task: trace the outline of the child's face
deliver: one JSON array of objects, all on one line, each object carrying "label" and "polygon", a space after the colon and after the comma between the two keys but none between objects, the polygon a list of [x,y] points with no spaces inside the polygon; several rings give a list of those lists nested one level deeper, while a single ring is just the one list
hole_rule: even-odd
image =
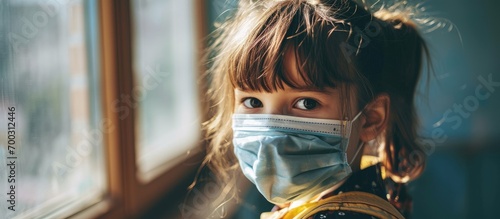
[{"label": "child's face", "polygon": [[[275,114],[302,117],[330,119],[340,119],[340,102],[338,90],[331,88],[327,88],[323,90],[311,89],[295,89],[285,85],[283,89],[269,93],[256,91],[244,91],[239,89],[235,89],[235,114]],[[298,70],[294,52],[288,49],[285,53],[284,62],[285,71],[293,81],[298,82],[305,85],[305,83],[301,78]]]}]

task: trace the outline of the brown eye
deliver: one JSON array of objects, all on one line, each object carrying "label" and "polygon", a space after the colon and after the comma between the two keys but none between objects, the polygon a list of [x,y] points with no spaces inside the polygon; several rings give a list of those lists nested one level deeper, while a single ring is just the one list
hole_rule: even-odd
[{"label": "brown eye", "polygon": [[245,107],[250,108],[258,108],[262,107],[262,103],[259,99],[255,98],[246,98],[245,100],[244,98],[243,104]]},{"label": "brown eye", "polygon": [[311,110],[317,107],[318,103],[316,100],[308,98],[305,98],[298,100],[295,105],[295,107],[304,110]]}]

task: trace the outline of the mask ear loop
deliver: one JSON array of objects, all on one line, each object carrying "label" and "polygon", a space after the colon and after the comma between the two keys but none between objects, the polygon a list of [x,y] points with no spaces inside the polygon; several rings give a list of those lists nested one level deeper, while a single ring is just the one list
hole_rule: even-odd
[{"label": "mask ear loop", "polygon": [[[355,121],[361,116],[363,111],[364,111],[364,107],[350,122],[349,120],[350,125],[349,126],[349,135],[351,134],[352,130],[352,126],[354,122]],[[352,163],[356,158],[361,150],[362,146],[363,146],[364,142],[360,142],[360,144],[358,144],[358,148],[356,152],[351,160],[348,164],[351,165]],[[348,145],[347,146],[348,148]]]},{"label": "mask ear loop", "polygon": [[361,148],[364,148],[362,147],[364,144],[364,142],[360,142],[360,145],[359,143],[358,148],[355,154],[349,163],[350,166],[354,161],[358,155],[361,150]]},{"label": "mask ear loop", "polygon": [[358,117],[360,117],[362,114],[364,110],[364,108],[349,122],[353,123],[356,119],[357,121]]}]

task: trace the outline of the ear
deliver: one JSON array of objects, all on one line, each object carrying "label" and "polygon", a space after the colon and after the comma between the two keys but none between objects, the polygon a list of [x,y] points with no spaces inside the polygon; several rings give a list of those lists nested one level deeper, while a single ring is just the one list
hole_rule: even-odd
[{"label": "ear", "polygon": [[362,119],[360,138],[363,142],[367,142],[374,139],[382,133],[385,129],[387,125],[389,116],[390,100],[389,96],[386,94],[382,94],[377,97],[365,107]]}]

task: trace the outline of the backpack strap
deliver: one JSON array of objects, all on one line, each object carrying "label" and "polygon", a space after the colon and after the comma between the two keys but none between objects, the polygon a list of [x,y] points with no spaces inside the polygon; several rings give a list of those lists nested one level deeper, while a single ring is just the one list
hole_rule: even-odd
[{"label": "backpack strap", "polygon": [[352,192],[346,192],[320,200],[317,202],[309,203],[290,210],[283,216],[283,219],[306,219],[313,216],[318,213],[324,211],[337,211],[342,210],[366,214],[380,218],[405,219],[398,210],[387,201],[373,194],[362,192],[354,191]]}]

